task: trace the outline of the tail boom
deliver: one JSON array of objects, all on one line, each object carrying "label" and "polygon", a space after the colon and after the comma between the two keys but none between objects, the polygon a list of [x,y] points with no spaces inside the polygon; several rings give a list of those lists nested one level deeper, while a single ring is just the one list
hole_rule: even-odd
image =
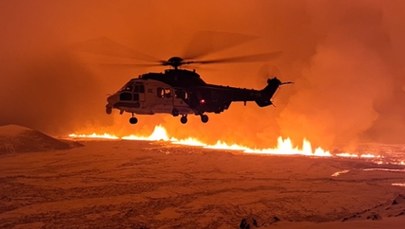
[{"label": "tail boom", "polygon": [[272,105],[271,99],[279,87],[279,86],[283,84],[280,80],[275,77],[267,80],[267,85],[264,89],[260,91],[261,95],[259,98],[255,100],[258,106],[263,107],[267,106]]}]

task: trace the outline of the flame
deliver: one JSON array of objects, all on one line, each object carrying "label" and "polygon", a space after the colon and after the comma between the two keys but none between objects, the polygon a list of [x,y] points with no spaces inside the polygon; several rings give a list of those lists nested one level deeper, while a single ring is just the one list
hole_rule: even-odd
[{"label": "flame", "polygon": [[352,153],[340,153],[335,155],[339,157],[352,158],[366,158],[371,159],[375,158],[379,158],[382,156],[378,156],[371,154],[368,153],[364,154],[360,154],[360,155]]},{"label": "flame", "polygon": [[343,171],[338,171],[332,174],[331,176],[334,177],[341,176],[339,175],[344,174],[350,172],[350,170],[341,170]]},{"label": "flame", "polygon": [[121,137],[121,139],[126,140],[133,140],[152,141],[170,141],[171,139],[168,135],[166,130],[163,126],[159,125],[157,126],[155,126],[153,133],[149,136],[141,136],[133,135],[125,136]]},{"label": "flame", "polygon": [[311,144],[307,139],[303,139],[302,147],[294,146],[290,138],[285,138],[279,137],[277,140],[277,146],[273,148],[258,149],[236,144],[230,144],[219,140],[214,144],[208,144],[191,137],[184,139],[178,139],[174,137],[170,137],[165,128],[160,125],[156,125],[151,135],[147,136],[131,135],[120,137],[106,133],[102,134],[98,134],[94,133],[86,135],[87,134],[69,134],[69,138],[90,139],[98,139],[121,140],[159,141],[163,141],[178,145],[183,145],[200,147],[210,149],[232,150],[239,151],[246,153],[255,154],[282,155],[297,155],[321,157],[331,157],[333,156],[351,158],[363,158],[368,159],[379,158],[381,157],[371,154],[361,154],[361,155],[350,153],[341,153],[333,155],[328,151],[318,147],[314,149]]},{"label": "flame", "polygon": [[108,134],[109,133],[99,134],[94,133],[90,134],[69,134],[68,136],[71,138],[80,138],[97,139],[108,139],[115,140],[119,139],[119,137],[114,135]]},{"label": "flame", "polygon": [[392,187],[393,186],[405,187],[405,183],[392,183]]}]

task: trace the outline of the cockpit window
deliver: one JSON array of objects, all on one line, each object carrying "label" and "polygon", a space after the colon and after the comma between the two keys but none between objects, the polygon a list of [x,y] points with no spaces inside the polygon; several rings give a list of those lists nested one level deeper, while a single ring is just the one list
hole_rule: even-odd
[{"label": "cockpit window", "polygon": [[121,91],[127,91],[132,92],[133,88],[134,88],[133,86],[133,82],[129,81],[131,82],[129,82],[123,86],[120,90]]},{"label": "cockpit window", "polygon": [[133,90],[133,86],[131,85],[130,85],[126,87],[125,90],[126,91],[132,91]]},{"label": "cockpit window", "polygon": [[141,93],[145,93],[145,90],[144,85],[140,84],[136,84],[135,87],[135,88],[134,92]]},{"label": "cockpit window", "polygon": [[120,94],[120,100],[125,101],[132,100],[132,94],[127,92],[124,92]]}]

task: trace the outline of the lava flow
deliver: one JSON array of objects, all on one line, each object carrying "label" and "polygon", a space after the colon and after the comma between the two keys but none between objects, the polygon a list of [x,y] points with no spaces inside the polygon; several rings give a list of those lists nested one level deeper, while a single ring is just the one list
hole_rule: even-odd
[{"label": "lava flow", "polygon": [[311,144],[308,140],[304,139],[301,147],[294,146],[290,138],[285,138],[279,137],[277,141],[277,146],[273,148],[269,148],[259,149],[237,144],[230,144],[219,140],[214,144],[208,144],[191,137],[184,139],[178,139],[174,137],[170,137],[165,128],[160,125],[156,125],[151,135],[147,136],[132,135],[124,136],[118,136],[106,133],[102,134],[93,133],[91,134],[69,134],[69,137],[75,139],[96,139],[119,140],[155,141],[164,141],[179,145],[183,145],[201,147],[211,149],[233,150],[240,151],[247,153],[258,154],[281,155],[297,155],[321,157],[330,157],[335,156],[340,157],[363,158],[377,158],[380,157],[372,154],[363,154],[359,155],[350,153],[341,153],[333,155],[328,151],[318,147],[314,151]]}]

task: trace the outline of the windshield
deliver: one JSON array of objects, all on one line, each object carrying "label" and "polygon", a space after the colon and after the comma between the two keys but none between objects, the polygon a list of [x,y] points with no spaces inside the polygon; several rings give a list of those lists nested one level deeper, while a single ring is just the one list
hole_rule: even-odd
[{"label": "windshield", "polygon": [[134,82],[132,80],[130,81],[123,86],[119,91],[132,91],[134,86],[133,87]]}]

